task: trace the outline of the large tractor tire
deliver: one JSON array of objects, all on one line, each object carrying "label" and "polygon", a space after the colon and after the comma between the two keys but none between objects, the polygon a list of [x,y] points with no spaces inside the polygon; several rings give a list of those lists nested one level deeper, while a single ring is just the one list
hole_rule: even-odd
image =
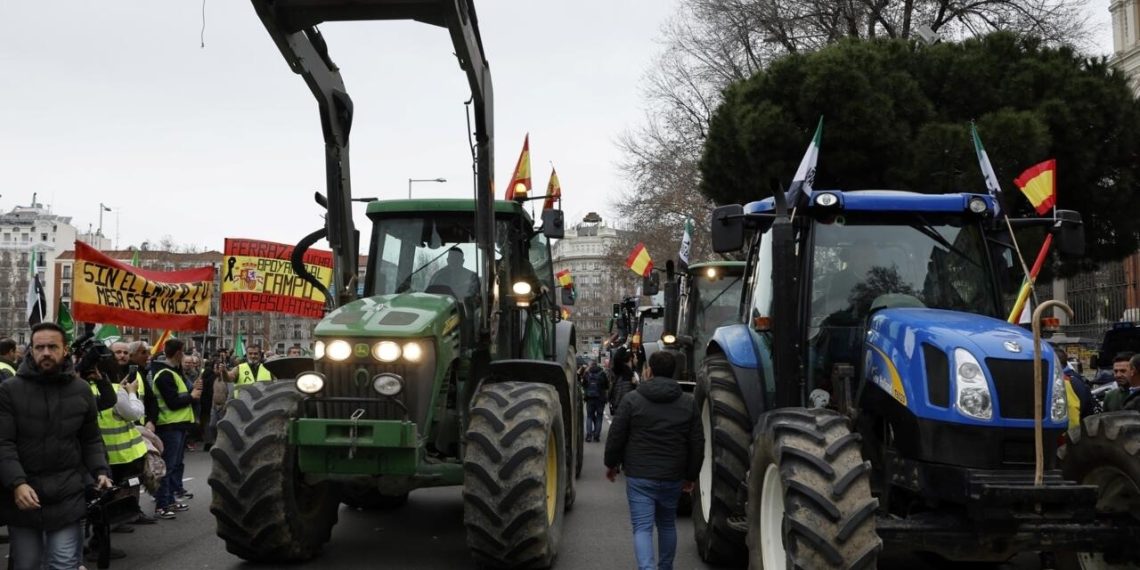
[{"label": "large tractor tire", "polygon": [[708,563],[726,565],[740,565],[746,558],[745,533],[730,527],[730,518],[743,518],[745,508],[739,501],[750,462],[751,426],[748,413],[731,367],[724,354],[709,354],[698,372],[695,394],[705,440],[705,452],[700,474],[692,495],[692,518],[699,556]]},{"label": "large tractor tire", "polygon": [[551,386],[526,382],[504,382],[482,386],[471,406],[464,461],[464,520],[469,548],[477,563],[485,567],[513,569],[520,568],[547,568],[553,563],[558,551],[570,470],[567,458],[568,449],[557,392]]},{"label": "large tractor tire", "polygon": [[[1140,519],[1140,414],[1131,410],[1093,415],[1082,421],[1080,426],[1071,428],[1066,435],[1064,444],[1057,451],[1064,479],[1098,487],[1097,514],[1116,514],[1127,513]],[[1089,570],[1119,570],[1140,568],[1140,562],[1134,549],[1131,554],[1126,552],[1102,553],[1057,552],[1059,567]],[[1121,543],[1135,549],[1135,545]]]},{"label": "large tractor tire", "polygon": [[229,552],[252,562],[281,563],[306,560],[315,557],[330,537],[338,516],[339,500],[337,489],[330,483],[307,485],[297,467],[293,448],[288,445],[286,435],[288,418],[294,415],[301,397],[292,381],[278,381],[271,383],[256,383],[243,388],[238,399],[229,402],[218,425],[218,438],[210,453],[214,463],[208,481],[213,493],[210,510],[216,519],[218,536],[223,539]]},{"label": "large tractor tire", "polygon": [[850,432],[846,419],[829,410],[791,408],[772,411],[764,415],[754,445],[748,484],[748,545],[750,570],[794,568],[829,569],[875,569],[882,543],[875,531],[875,516],[879,501],[871,497],[870,482],[871,464],[863,459],[860,449],[861,440],[858,434]]}]

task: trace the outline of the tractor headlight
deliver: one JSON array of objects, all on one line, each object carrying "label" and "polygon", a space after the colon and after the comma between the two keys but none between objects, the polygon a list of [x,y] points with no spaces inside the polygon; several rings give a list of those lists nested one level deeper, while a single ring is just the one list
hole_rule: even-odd
[{"label": "tractor headlight", "polygon": [[672,334],[666,333],[661,338],[662,342],[667,345],[672,345],[677,341],[676,336]]},{"label": "tractor headlight", "polygon": [[388,373],[377,375],[373,380],[373,388],[380,394],[387,397],[391,397],[400,393],[403,388],[403,381],[400,376]]},{"label": "tractor headlight", "polygon": [[306,394],[315,394],[323,389],[325,382],[324,376],[316,372],[305,372],[298,376],[296,380],[296,386],[298,390]]},{"label": "tractor headlight", "polygon": [[372,353],[375,358],[382,362],[392,362],[400,358],[401,352],[400,346],[396,342],[390,341],[380,341],[374,345]]},{"label": "tractor headlight", "polygon": [[324,358],[326,351],[326,347],[324,342],[320,340],[316,340],[314,344],[314,359],[319,360]]},{"label": "tractor headlight", "polygon": [[423,349],[420,344],[414,341],[403,344],[403,355],[405,359],[411,362],[419,362],[423,355]]},{"label": "tractor headlight", "polygon": [[985,201],[985,200],[979,197],[974,197],[969,199],[968,203],[968,207],[971,212],[975,214],[982,214],[988,210],[988,206]]},{"label": "tractor headlight", "polygon": [[816,205],[823,207],[833,207],[839,204],[839,200],[835,194],[829,193],[821,193],[815,199]]},{"label": "tractor headlight", "polygon": [[1050,418],[1053,422],[1068,422],[1068,400],[1064,377],[1063,366],[1060,360],[1055,356],[1053,366],[1054,369],[1051,393]]},{"label": "tractor headlight", "polygon": [[985,420],[991,419],[993,414],[992,401],[989,386],[982,369],[976,358],[968,350],[957,348],[954,354],[956,370],[955,401],[955,406],[959,412],[969,417]]},{"label": "tractor headlight", "polygon": [[327,345],[326,352],[327,356],[332,360],[337,361],[342,361],[348,359],[352,354],[352,347],[347,341],[341,340],[334,340]]}]

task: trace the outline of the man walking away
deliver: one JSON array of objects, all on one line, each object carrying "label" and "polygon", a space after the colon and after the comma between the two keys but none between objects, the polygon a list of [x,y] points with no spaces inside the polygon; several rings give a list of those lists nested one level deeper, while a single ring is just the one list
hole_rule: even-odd
[{"label": "man walking away", "polygon": [[6,380],[16,375],[17,355],[17,345],[15,341],[10,338],[0,339],[0,381]]},{"label": "man walking away", "polygon": [[[656,352],[650,358],[645,378],[636,391],[629,393],[621,402],[613,419],[606,443],[605,458],[608,479],[614,481],[621,466],[625,470],[627,481],[627,496],[634,535],[634,548],[639,570],[672,570],[676,548],[676,510],[681,493],[691,491],[701,466],[704,442],[701,427],[692,396],[684,393],[672,376],[676,366],[675,356],[667,352]],[[655,522],[658,533],[658,559],[655,565],[653,550],[653,530]]]},{"label": "man walking away", "polygon": [[188,431],[194,426],[194,417],[191,403],[201,398],[201,383],[200,379],[189,388],[183,379],[180,367],[183,356],[183,340],[171,339],[164,344],[165,363],[159,364],[152,380],[158,403],[157,433],[163,444],[163,457],[167,471],[160,484],[156,497],[156,516],[165,519],[174,518],[176,512],[188,510],[189,506],[181,502],[175,502],[176,498],[190,499],[194,496],[186,492],[182,484],[186,438]]},{"label": "man walking away", "polygon": [[0,384],[0,485],[10,492],[0,493],[0,516],[9,523],[11,567],[16,570],[73,569],[81,565],[83,530],[81,521],[86,514],[85,479],[92,476],[100,490],[112,487],[97,419],[96,403],[87,384],[76,376],[67,349],[64,330],[53,322],[41,322],[32,327],[32,346],[14,377]]},{"label": "man walking away", "polygon": [[584,374],[584,391],[587,407],[586,441],[600,442],[604,410],[609,390],[609,380],[604,370],[598,365],[596,361],[592,361],[590,366]]}]

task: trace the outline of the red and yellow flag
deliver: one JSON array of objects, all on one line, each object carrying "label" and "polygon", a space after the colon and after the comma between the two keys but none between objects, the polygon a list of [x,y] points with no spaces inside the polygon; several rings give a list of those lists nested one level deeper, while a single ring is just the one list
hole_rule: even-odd
[{"label": "red and yellow flag", "polygon": [[171,331],[168,329],[163,331],[159,339],[152,345],[151,350],[151,356],[155,356],[160,353],[163,349],[164,344],[171,338]]},{"label": "red and yellow flag", "polygon": [[644,277],[649,275],[653,268],[653,263],[649,253],[643,243],[638,243],[626,260],[626,266],[635,273]]},{"label": "red and yellow flag", "polygon": [[1026,170],[1014,181],[1016,185],[1025,195],[1034,207],[1038,214],[1044,214],[1054,207],[1056,199],[1056,159],[1050,159],[1033,166]]},{"label": "red and yellow flag", "polygon": [[561,195],[561,187],[555,170],[552,165],[552,172],[548,184],[545,201],[544,200],[543,210],[554,209],[556,201],[560,199]]},{"label": "red and yellow flag", "polygon": [[563,320],[567,320],[571,317],[571,312],[569,308],[564,306],[560,308],[561,312],[561,317]]},{"label": "red and yellow flag", "polygon": [[557,282],[560,287],[567,287],[573,284],[573,280],[569,270],[563,270],[556,273],[555,275]]},{"label": "red and yellow flag", "polygon": [[507,188],[505,199],[512,200],[516,199],[516,194],[520,194],[524,197],[528,197],[532,186],[530,167],[529,144],[529,132],[524,139],[524,145],[514,172],[514,174]]}]

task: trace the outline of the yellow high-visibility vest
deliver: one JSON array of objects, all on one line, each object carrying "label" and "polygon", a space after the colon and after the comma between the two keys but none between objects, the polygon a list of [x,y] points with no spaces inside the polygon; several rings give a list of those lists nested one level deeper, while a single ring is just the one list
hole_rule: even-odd
[{"label": "yellow high-visibility vest", "polygon": [[[193,409],[190,405],[180,409],[174,410],[168,408],[161,393],[157,389],[155,394],[159,409],[157,425],[166,425],[178,423],[194,423]],[[179,395],[186,394],[189,392],[183,379],[179,374],[172,369],[168,368],[164,368],[154,375],[153,382],[157,385],[158,376],[164,373],[168,373],[173,376]]]},{"label": "yellow high-visibility vest", "polygon": [[268,382],[274,380],[273,376],[263,363],[260,364],[256,375],[254,375],[251,365],[247,362],[242,362],[237,367],[237,378],[233,390],[233,397],[237,398],[240,391],[240,387],[244,385],[251,384],[256,381],[261,382]]},{"label": "yellow high-visibility vest", "polygon": [[[113,408],[109,408],[98,413],[98,423],[103,441],[107,452],[109,464],[114,465],[124,465],[137,460],[147,454],[147,447],[140,434],[133,424],[124,420],[116,415]],[[100,392],[95,384],[90,384],[93,393],[97,398]]]}]

